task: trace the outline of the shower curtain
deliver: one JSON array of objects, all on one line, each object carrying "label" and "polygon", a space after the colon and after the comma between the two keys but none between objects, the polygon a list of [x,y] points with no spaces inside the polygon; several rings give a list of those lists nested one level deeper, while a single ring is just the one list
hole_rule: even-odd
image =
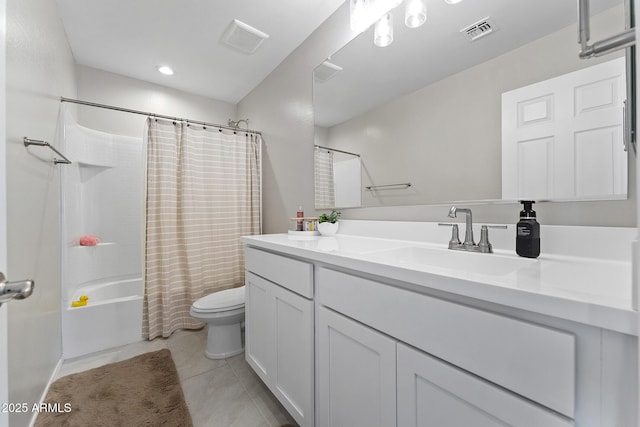
[{"label": "shower curtain", "polygon": [[145,288],[143,322],[143,336],[150,340],[159,336],[167,337],[179,329],[195,329],[203,326],[189,315],[190,305],[197,299],[215,291],[244,285],[244,264],[240,236],[261,233],[260,136],[241,132],[237,134],[185,123],[149,118],[147,122],[147,180],[145,254]]},{"label": "shower curtain", "polygon": [[315,207],[319,209],[324,208],[333,208],[336,206],[335,201],[335,189],[333,163],[333,152],[317,147],[315,149],[314,173],[315,183]]}]

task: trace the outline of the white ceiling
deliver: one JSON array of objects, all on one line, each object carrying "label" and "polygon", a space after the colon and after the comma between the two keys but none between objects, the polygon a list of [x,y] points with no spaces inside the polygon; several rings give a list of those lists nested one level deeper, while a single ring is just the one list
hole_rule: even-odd
[{"label": "white ceiling", "polygon": [[[344,0],[107,0],[57,0],[59,10],[75,60],[79,64],[174,88],[235,104],[250,92],[344,2]],[[221,43],[221,36],[234,18],[267,33],[269,37],[253,55],[244,54]],[[165,76],[156,71],[159,65],[169,65],[176,73],[172,76]]]}]

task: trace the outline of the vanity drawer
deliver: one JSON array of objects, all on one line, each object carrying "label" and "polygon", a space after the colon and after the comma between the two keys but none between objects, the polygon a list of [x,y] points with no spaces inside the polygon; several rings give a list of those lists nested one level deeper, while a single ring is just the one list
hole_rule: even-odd
[{"label": "vanity drawer", "polygon": [[313,298],[313,264],[294,259],[249,247],[245,247],[245,269],[307,298]]},{"label": "vanity drawer", "polygon": [[320,267],[316,284],[316,301],[339,312],[463,369],[541,404],[571,418],[575,416],[575,336],[571,334],[410,291],[356,276]]}]

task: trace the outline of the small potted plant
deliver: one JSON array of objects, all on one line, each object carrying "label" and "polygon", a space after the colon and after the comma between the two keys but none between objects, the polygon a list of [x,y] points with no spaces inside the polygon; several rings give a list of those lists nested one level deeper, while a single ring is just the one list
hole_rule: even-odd
[{"label": "small potted plant", "polygon": [[336,234],[338,229],[339,224],[338,222],[341,212],[336,210],[332,210],[330,214],[322,213],[318,218],[318,230],[322,235],[327,236],[331,236]]}]

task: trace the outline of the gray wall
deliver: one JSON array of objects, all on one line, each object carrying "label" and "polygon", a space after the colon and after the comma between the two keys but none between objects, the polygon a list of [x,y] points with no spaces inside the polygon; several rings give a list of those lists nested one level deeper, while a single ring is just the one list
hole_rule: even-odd
[{"label": "gray wall", "polygon": [[349,6],[347,2],[286,59],[257,87],[238,104],[238,117],[250,117],[252,128],[262,131],[264,140],[263,163],[263,233],[287,232],[289,224],[288,218],[294,217],[298,206],[302,204],[308,216],[314,214],[313,152],[314,130],[312,96],[312,71],[321,61],[347,43],[352,37],[349,25]]},{"label": "gray wall", "polygon": [[[84,66],[78,65],[76,69],[78,92],[78,99],[136,110],[219,124],[226,124],[228,119],[236,119],[236,106],[232,104],[127,77]],[[85,106],[78,106],[78,122],[84,126],[109,133],[139,137],[144,135],[145,116]]]},{"label": "gray wall", "polygon": [[[23,136],[54,142],[60,96],[74,97],[76,93],[73,58],[54,2],[49,0],[8,0],[7,5],[7,152],[8,277],[14,280],[33,278],[36,284],[35,293],[25,301],[15,301],[8,305],[9,325],[9,390],[10,402],[39,402],[45,387],[61,356],[60,297],[59,173],[63,165],[54,167],[50,150],[39,147],[25,148],[22,144]],[[10,422],[13,427],[28,425],[32,413],[11,413]]]},{"label": "gray wall", "polygon": [[[288,225],[287,218],[291,217],[299,204],[303,202],[307,214],[314,213],[313,207],[313,112],[312,71],[321,62],[351,39],[348,20],[348,4],[345,4],[316,31],[254,90],[238,104],[238,115],[251,117],[252,126],[263,131],[265,139],[264,196],[264,232],[269,233],[286,231]],[[630,198],[626,201],[561,203],[542,203],[535,205],[541,222],[548,224],[619,226],[636,226],[636,199],[635,168],[633,163],[630,168],[629,185]],[[431,205],[393,206],[369,208],[358,208],[343,210],[343,218],[350,219],[400,220],[417,221],[445,221],[449,203]],[[495,223],[515,223],[520,209],[518,204],[501,204],[492,205],[474,205],[474,217],[478,222]],[[460,174],[460,180],[473,180],[472,174]]]}]

